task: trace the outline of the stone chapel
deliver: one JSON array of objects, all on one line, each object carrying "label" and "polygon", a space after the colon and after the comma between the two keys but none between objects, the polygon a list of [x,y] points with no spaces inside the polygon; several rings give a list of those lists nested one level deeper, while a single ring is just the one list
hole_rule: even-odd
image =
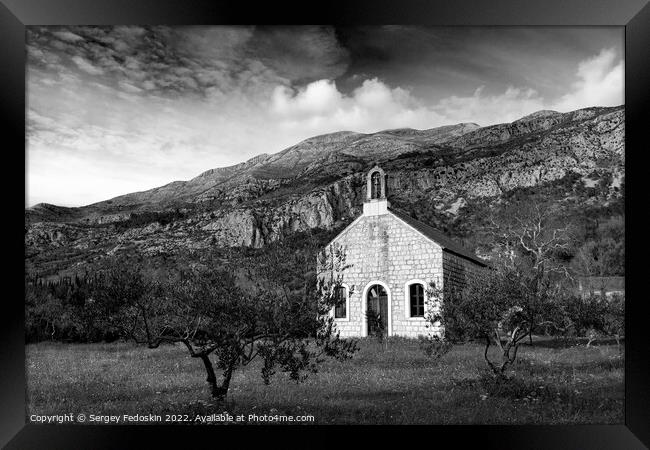
[{"label": "stone chapel", "polygon": [[386,193],[386,175],[380,167],[374,166],[367,175],[367,190],[362,215],[356,219],[331,241],[326,248],[331,250],[335,244],[345,252],[345,264],[351,266],[342,272],[343,281],[336,294],[340,298],[339,305],[332,309],[331,314],[342,337],[365,337],[378,331],[388,336],[396,335],[410,337],[441,333],[441,327],[426,327],[425,317],[429,306],[426,298],[429,283],[434,282],[438,288],[443,288],[445,282],[461,286],[468,272],[486,267],[486,263],[471,252],[439,231],[401,212],[391,208]]}]

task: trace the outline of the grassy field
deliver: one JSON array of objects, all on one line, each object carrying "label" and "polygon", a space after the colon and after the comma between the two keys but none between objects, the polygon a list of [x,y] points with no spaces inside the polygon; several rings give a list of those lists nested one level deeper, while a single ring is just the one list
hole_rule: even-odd
[{"label": "grassy field", "polygon": [[237,372],[233,378],[227,404],[216,404],[209,397],[204,369],[200,361],[190,358],[182,347],[170,346],[152,350],[125,343],[99,344],[31,344],[26,347],[28,394],[28,414],[160,414],[188,414],[193,422],[195,415],[227,412],[234,416],[240,414],[258,414],[313,415],[315,424],[339,423],[348,424],[494,424],[623,423],[624,357],[616,345],[598,345],[588,348],[583,345],[563,346],[549,340],[520,348],[514,381],[505,386],[492,383],[481,374],[484,369],[481,347],[475,344],[459,345],[437,362],[428,358],[420,351],[416,341],[391,339],[386,350],[374,340],[360,340],[360,350],[353,359],[345,362],[328,361],[304,383],[296,384],[283,374],[276,375],[268,387],[262,383],[258,365],[253,364]]}]

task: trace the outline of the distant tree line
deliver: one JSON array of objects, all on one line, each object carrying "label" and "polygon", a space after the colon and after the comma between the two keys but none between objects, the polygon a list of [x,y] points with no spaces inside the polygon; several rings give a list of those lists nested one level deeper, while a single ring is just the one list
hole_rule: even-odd
[{"label": "distant tree line", "polygon": [[134,213],[132,213],[128,219],[121,221],[110,223],[119,231],[123,231],[127,229],[145,226],[156,222],[163,226],[165,226],[176,221],[186,218],[187,214],[177,208],[173,210],[163,211],[149,211]]},{"label": "distant tree line", "polygon": [[306,275],[312,277],[315,286],[315,265],[317,254],[316,249],[323,248],[340,229],[327,230],[317,229],[309,232],[295,233],[288,238],[260,249],[244,247],[228,249],[215,247],[203,250],[188,250],[145,257],[136,253],[120,254],[105,257],[96,263],[88,263],[82,272],[47,278],[32,270],[25,274],[25,337],[27,342],[50,341],[75,342],[88,342],[113,341],[120,337],[118,330],[108,319],[106,312],[96,300],[107,288],[107,275],[119,265],[139,267],[139,275],[155,284],[166,282],[174,283],[187,277],[197,267],[211,268],[216,271],[227,269],[239,274],[239,282],[245,285],[248,281],[243,272],[254,267],[262,267],[264,259],[282,250],[294,254],[300,254],[309,262],[313,272],[307,274],[290,270],[286,270],[286,276],[290,277],[287,283],[291,285],[299,284]]},{"label": "distant tree line", "polygon": [[101,306],[94,301],[95,294],[105,285],[101,274],[96,273],[91,276],[77,276],[73,278],[67,277],[56,281],[30,280],[25,284],[25,337],[27,342],[33,342],[47,340],[69,342],[82,342],[115,341],[119,336],[117,330],[106,321]]}]

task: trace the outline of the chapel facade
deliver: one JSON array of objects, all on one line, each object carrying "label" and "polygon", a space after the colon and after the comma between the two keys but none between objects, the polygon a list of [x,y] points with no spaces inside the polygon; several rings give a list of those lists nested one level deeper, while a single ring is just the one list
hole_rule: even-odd
[{"label": "chapel facade", "polygon": [[342,273],[342,283],[336,294],[340,299],[337,306],[330,312],[342,337],[364,337],[379,332],[385,335],[413,337],[443,333],[440,325],[427,327],[426,317],[430,306],[427,297],[430,282],[442,290],[447,282],[462,288],[470,272],[482,270],[487,264],[471,252],[437,230],[391,207],[387,197],[387,178],[385,172],[377,165],[367,173],[366,194],[362,215],[357,218],[328,244],[326,253],[336,246],[344,252],[346,268]]}]

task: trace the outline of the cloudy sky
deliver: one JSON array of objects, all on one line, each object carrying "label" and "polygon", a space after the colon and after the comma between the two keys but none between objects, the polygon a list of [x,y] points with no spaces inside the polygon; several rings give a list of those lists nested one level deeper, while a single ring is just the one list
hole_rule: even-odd
[{"label": "cloudy sky", "polygon": [[404,127],[423,129],[462,122],[474,122],[482,126],[512,121],[543,108],[564,112],[591,106],[611,106],[624,104],[623,27],[535,28],[406,27],[400,26],[349,28],[313,27],[29,27],[27,34],[27,207],[42,202],[68,206],[81,206],[131,192],[152,188],[172,181],[189,179],[208,169],[236,164],[261,153],[274,153],[314,135],[343,130],[369,132]]}]

